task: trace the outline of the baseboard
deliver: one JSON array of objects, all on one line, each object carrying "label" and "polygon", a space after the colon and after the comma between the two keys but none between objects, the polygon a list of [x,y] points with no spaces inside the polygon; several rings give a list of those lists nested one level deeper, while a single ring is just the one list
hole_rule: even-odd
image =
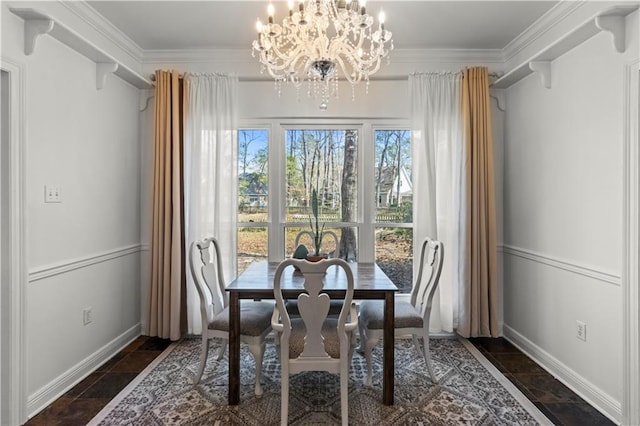
[{"label": "baseboard", "polygon": [[65,393],[74,386],[123,349],[140,335],[141,324],[138,323],[71,368],[32,394],[28,396],[27,407],[28,418],[31,418]]},{"label": "baseboard", "polygon": [[504,338],[510,342],[540,365],[544,369],[603,414],[617,424],[620,424],[622,417],[622,408],[621,403],[578,374],[560,361],[515,330],[504,324],[503,326]]}]

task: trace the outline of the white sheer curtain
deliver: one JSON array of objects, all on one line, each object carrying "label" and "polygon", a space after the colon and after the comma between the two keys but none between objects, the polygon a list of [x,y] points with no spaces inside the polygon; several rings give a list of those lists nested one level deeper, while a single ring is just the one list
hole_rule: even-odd
[{"label": "white sheer curtain", "polygon": [[[185,197],[185,230],[187,251],[193,241],[212,235],[218,239],[222,253],[225,281],[229,282],[235,275],[236,266],[236,211],[237,201],[235,184],[237,161],[236,153],[237,129],[237,99],[238,81],[237,76],[205,74],[186,74],[184,83],[186,100],[185,115],[185,171],[184,175]],[[187,272],[187,318],[188,334],[201,334],[201,325],[198,296],[190,272]]]},{"label": "white sheer curtain", "polygon": [[411,126],[412,132],[414,207],[414,253],[417,257],[421,242],[427,237],[440,240],[444,246],[444,260],[438,293],[434,299],[431,321],[431,330],[452,332],[457,326],[458,308],[458,288],[462,281],[464,242],[464,221],[462,204],[464,199],[463,158],[464,143],[460,109],[460,73],[429,73],[409,75],[409,84],[411,103]]}]

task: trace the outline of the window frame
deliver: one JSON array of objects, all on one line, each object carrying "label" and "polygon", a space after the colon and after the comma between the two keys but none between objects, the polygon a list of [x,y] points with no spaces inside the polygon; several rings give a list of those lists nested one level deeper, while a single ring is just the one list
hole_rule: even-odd
[{"label": "window frame", "polygon": [[307,130],[354,129],[358,131],[357,162],[358,179],[357,184],[357,223],[330,222],[327,226],[339,224],[356,227],[358,237],[358,258],[360,262],[375,263],[375,232],[378,227],[414,228],[413,222],[393,224],[376,222],[375,194],[365,187],[365,182],[372,182],[375,175],[375,143],[374,138],[376,130],[385,130],[410,129],[410,121],[403,119],[335,119],[314,117],[301,119],[283,119],[259,120],[243,119],[239,120],[238,130],[249,129],[265,129],[268,134],[268,207],[267,222],[237,223],[237,228],[246,227],[267,227],[268,261],[275,262],[283,260],[285,255],[285,227],[296,226],[291,223],[286,223],[286,206],[282,201],[286,196],[286,143],[285,136],[287,130]]}]

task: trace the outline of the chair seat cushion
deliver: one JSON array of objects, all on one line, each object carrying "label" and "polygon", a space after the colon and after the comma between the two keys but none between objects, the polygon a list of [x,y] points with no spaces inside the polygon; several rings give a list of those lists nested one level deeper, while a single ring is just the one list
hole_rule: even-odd
[{"label": "chair seat cushion", "polygon": [[[259,336],[271,327],[271,318],[274,308],[274,304],[270,302],[243,301],[240,304],[240,334],[248,336]],[[229,331],[229,308],[227,307],[212,319],[208,326],[209,329],[214,330]]]},{"label": "chair seat cushion", "polygon": [[[331,299],[329,309],[328,315],[335,316],[339,315],[341,311],[343,304],[343,300],[337,299]],[[300,314],[298,306],[297,300],[287,300],[285,306],[290,316],[299,316]]]},{"label": "chair seat cushion", "polygon": [[[367,300],[360,303],[359,312],[359,320],[363,326],[369,329],[383,329],[384,325],[384,301],[380,300]],[[419,328],[423,326],[423,319],[420,313],[411,303],[404,301],[395,301],[394,306],[394,328]]]},{"label": "chair seat cushion", "polygon": [[[322,332],[321,332],[324,338],[324,345],[326,353],[332,358],[340,358],[340,341],[339,343],[337,328],[338,322],[336,318],[328,318],[323,322]],[[306,334],[306,327],[302,318],[295,318],[291,320],[292,329],[289,339],[289,358],[292,359],[297,358],[304,351],[304,341]]]}]

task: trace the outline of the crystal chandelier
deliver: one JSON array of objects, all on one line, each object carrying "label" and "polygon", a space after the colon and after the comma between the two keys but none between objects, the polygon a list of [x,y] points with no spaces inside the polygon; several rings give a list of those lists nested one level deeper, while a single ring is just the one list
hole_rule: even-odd
[{"label": "crystal chandelier", "polygon": [[264,24],[258,19],[256,26],[258,37],[253,42],[252,53],[254,57],[258,54],[262,72],[267,71],[275,80],[279,95],[283,83],[292,83],[298,90],[304,81],[308,82],[308,96],[321,99],[320,108],[326,110],[330,96],[338,97],[338,74],[352,85],[352,99],[355,99],[355,85],[363,80],[369,85],[369,77],[379,70],[382,59],[386,57],[388,62],[389,51],[393,48],[392,33],[384,28],[385,14],[380,11],[378,29],[373,31],[374,18],[366,13],[365,0],[298,0],[296,7],[294,0],[288,0],[289,12],[280,25],[274,22],[274,7],[271,2],[268,6],[268,21]]}]

